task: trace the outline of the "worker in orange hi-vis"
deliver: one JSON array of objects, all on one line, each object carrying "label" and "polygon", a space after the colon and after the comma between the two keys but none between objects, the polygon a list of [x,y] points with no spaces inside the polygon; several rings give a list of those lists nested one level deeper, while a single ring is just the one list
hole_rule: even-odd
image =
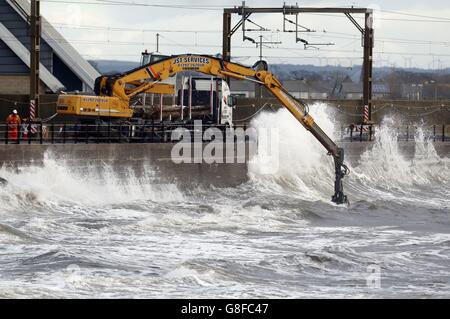
[{"label": "worker in orange hi-vis", "polygon": [[13,113],[8,116],[6,120],[8,127],[8,140],[11,141],[18,141],[19,132],[21,121],[20,117],[18,114],[17,110],[13,110]]}]

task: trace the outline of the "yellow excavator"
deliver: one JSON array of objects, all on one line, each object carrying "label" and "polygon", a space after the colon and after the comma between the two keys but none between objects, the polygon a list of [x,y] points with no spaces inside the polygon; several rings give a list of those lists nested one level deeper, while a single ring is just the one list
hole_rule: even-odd
[{"label": "yellow excavator", "polygon": [[333,156],[335,165],[335,181],[334,186],[335,190],[332,201],[338,204],[348,203],[347,198],[343,191],[343,178],[348,173],[348,169],[344,163],[344,150],[336,145],[315,122],[309,113],[307,105],[293,97],[273,74],[268,71],[267,63],[263,61],[257,62],[252,68],[211,56],[205,55],[184,54],[170,57],[144,65],[127,72],[110,76],[102,76],[97,79],[95,85],[96,96],[61,94],[58,99],[57,112],[63,114],[98,117],[133,118],[133,110],[130,105],[131,100],[140,94],[149,92],[173,94],[174,90],[173,86],[161,82],[183,71],[193,71],[225,79],[230,78],[255,82],[267,88],[292,114],[326,149],[329,155]]}]

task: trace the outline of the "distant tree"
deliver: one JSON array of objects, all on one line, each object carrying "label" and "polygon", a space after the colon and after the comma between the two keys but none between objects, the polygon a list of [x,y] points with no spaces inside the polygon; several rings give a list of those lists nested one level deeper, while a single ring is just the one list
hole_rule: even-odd
[{"label": "distant tree", "polygon": [[319,81],[323,80],[322,76],[318,73],[304,70],[294,70],[290,72],[290,79],[295,80],[300,80],[315,81]]},{"label": "distant tree", "polygon": [[401,79],[401,78],[397,72],[393,72],[384,78],[384,82],[389,86],[391,97],[393,99],[401,99],[402,95],[402,84],[404,84],[404,83]]}]

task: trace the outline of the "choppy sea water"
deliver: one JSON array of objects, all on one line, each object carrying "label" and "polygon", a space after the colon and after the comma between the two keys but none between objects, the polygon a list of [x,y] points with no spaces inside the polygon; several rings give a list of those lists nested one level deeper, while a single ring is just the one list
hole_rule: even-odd
[{"label": "choppy sea water", "polygon": [[[345,189],[351,201],[349,207],[337,206],[331,203],[333,173],[331,160],[321,146],[285,110],[272,114],[262,114],[252,123],[256,127],[278,127],[280,156],[276,160],[256,162],[249,167],[250,182],[235,188],[198,188],[187,190],[168,184],[154,184],[152,170],[136,177],[131,171],[127,178],[119,178],[112,169],[92,170],[83,174],[71,172],[70,167],[48,158],[43,168],[31,167],[14,172],[1,168],[0,175],[11,183],[0,189],[0,298],[32,297],[119,298],[139,297],[158,298],[335,298],[450,297],[450,158],[439,158],[432,144],[420,133],[416,135],[416,152],[412,159],[405,158],[399,151],[393,122],[387,118],[372,149],[364,153],[351,167],[352,174],[345,179]],[[310,108],[324,130],[332,135],[334,127],[326,106]]]}]

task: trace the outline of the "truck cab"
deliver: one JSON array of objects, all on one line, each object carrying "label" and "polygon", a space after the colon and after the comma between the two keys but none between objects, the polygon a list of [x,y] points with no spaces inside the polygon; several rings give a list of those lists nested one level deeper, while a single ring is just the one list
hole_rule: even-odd
[{"label": "truck cab", "polygon": [[232,96],[231,93],[228,83],[222,79],[221,84],[221,101],[220,124],[226,124],[230,126],[231,128],[233,125],[233,110],[236,106],[236,97]]},{"label": "truck cab", "polygon": [[[187,74],[178,77],[178,82],[176,77],[169,78],[161,82],[173,85],[177,88],[177,98],[176,96],[177,105],[182,106],[185,110],[190,104],[193,111],[193,120],[201,118],[213,123],[232,126],[233,109],[236,105],[236,101],[235,97],[231,96],[231,92],[227,82],[220,78],[216,78]],[[141,66],[157,62],[171,56],[155,52],[148,52],[146,49],[141,56]]]}]

